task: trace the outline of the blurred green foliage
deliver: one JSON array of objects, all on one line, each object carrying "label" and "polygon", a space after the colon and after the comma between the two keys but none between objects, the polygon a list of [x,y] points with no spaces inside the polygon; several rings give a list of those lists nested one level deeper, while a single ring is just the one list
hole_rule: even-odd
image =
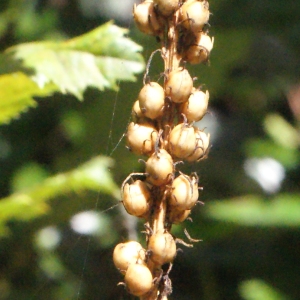
[{"label": "blurred green foliage", "polygon": [[[138,43],[143,46],[145,60],[157,46],[156,40],[139,33],[132,23],[129,11],[127,21],[115,19],[116,24],[129,29],[131,41],[124,36],[124,30],[107,22],[110,18],[100,7],[92,17],[86,14],[80,0],[3,0],[0,6],[0,121],[10,123],[0,127],[0,282],[0,299],[58,299],[131,299],[124,290],[116,285],[122,278],[114,268],[111,257],[113,247],[117,242],[136,235],[143,241],[141,220],[136,227],[135,221],[127,216],[119,204],[118,187],[129,173],[144,170],[136,157],[126,150],[122,138],[129,120],[131,107],[142,85],[142,73],[136,82],[119,82],[125,80],[134,80],[134,74],[142,71],[143,64]],[[200,199],[205,202],[205,207],[197,206],[192,215],[193,223],[187,221],[181,226],[174,226],[174,233],[184,239],[183,228],[187,228],[192,237],[204,239],[199,244],[178,254],[171,275],[174,291],[170,299],[233,300],[237,299],[256,300],[299,299],[300,263],[300,163],[299,149],[300,105],[300,25],[299,21],[300,1],[277,1],[223,0],[210,2],[212,14],[210,34],[216,38],[209,65],[189,67],[197,83],[210,91],[210,112],[199,125],[212,135],[212,148],[208,159],[198,164],[181,166],[181,171],[188,172],[197,171],[204,189]],[[150,75],[155,81],[161,77],[162,62],[155,56],[150,69]],[[95,228],[87,233],[81,223]],[[64,66],[63,72],[57,72],[57,66]],[[109,2],[98,0],[99,7]],[[79,63],[74,69],[74,61]]]}]

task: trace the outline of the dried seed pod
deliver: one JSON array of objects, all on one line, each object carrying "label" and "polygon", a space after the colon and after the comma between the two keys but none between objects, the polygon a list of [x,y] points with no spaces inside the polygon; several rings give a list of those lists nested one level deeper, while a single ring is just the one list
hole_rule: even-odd
[{"label": "dried seed pod", "polygon": [[133,119],[136,120],[142,118],[143,116],[142,112],[139,105],[139,101],[137,99],[134,103],[134,104],[132,108],[132,112],[131,114]]},{"label": "dried seed pod", "polygon": [[146,84],[145,84],[143,88],[141,90],[138,96],[139,104],[142,114],[147,117],[151,119],[155,119],[161,116],[162,116],[165,102],[165,97],[163,88],[157,83],[155,82],[150,82]]},{"label": "dried seed pod", "polygon": [[210,53],[213,47],[214,39],[215,38],[210,38],[206,33],[200,32],[201,33],[197,34],[196,42],[189,47],[186,52],[184,56],[185,60],[192,64],[197,64],[208,61]]},{"label": "dried seed pod", "polygon": [[137,217],[144,217],[148,214],[149,210],[149,209],[151,194],[148,187],[147,187],[146,183],[140,180],[136,180],[134,183],[130,184],[126,183],[123,190],[123,194],[122,201],[125,208],[128,213]]},{"label": "dried seed pod", "polygon": [[186,220],[189,215],[190,215],[191,211],[192,210],[178,210],[174,207],[173,206],[167,218],[167,222],[170,224],[177,224],[181,223],[185,220]]},{"label": "dried seed pod", "polygon": [[207,134],[203,131],[202,131],[195,127],[196,132],[196,136],[197,144],[193,153],[193,154],[188,157],[185,158],[185,160],[190,162],[199,161],[202,159],[206,158],[208,153],[209,147],[210,134],[209,133]]},{"label": "dried seed pod", "polygon": [[130,264],[143,263],[145,260],[145,250],[141,245],[141,244],[135,241],[129,241],[125,243],[119,243],[119,244],[115,246],[113,254],[113,261],[116,268],[123,274],[125,274]]},{"label": "dried seed pod", "polygon": [[179,210],[183,211],[184,210],[190,210],[196,203],[198,199],[199,194],[198,189],[198,177],[194,175],[190,176],[189,176],[182,174],[176,178],[175,179],[172,184],[172,189],[171,194],[169,200],[169,204]]},{"label": "dried seed pod", "polygon": [[177,103],[181,103],[187,101],[189,96],[190,96],[193,86],[193,80],[187,70],[181,67],[177,69],[172,71],[168,74],[168,75],[165,86],[166,88],[166,96],[170,97],[173,102]]},{"label": "dried seed pod", "polygon": [[154,0],[154,4],[158,5],[157,6],[158,12],[165,17],[169,17],[172,14],[179,8],[179,0]]},{"label": "dried seed pod", "polygon": [[185,158],[189,156],[194,152],[196,145],[196,138],[195,131],[194,127],[184,123],[181,123],[174,127],[171,132],[169,138],[169,147],[171,154],[176,156],[178,158]]},{"label": "dried seed pod", "polygon": [[176,255],[176,245],[175,241],[173,237],[169,232],[159,231],[150,236],[148,244],[148,249],[150,252],[150,259],[157,264],[162,265],[166,263],[169,263],[173,261]]},{"label": "dried seed pod", "polygon": [[153,283],[153,277],[149,269],[146,265],[142,264],[130,264],[127,270],[124,280],[127,288],[130,294],[131,294],[138,297],[143,295],[150,291],[152,287]]},{"label": "dried seed pod", "polygon": [[174,167],[172,158],[170,154],[165,150],[164,149],[160,149],[159,151],[153,153],[146,162],[146,168],[145,172],[148,174],[147,179],[147,181],[156,186],[160,186],[168,183],[169,182],[174,171]]},{"label": "dried seed pod", "polygon": [[149,0],[147,0],[137,5],[135,3],[134,5],[133,12],[133,16],[136,24],[140,31],[146,34],[153,35],[158,35],[161,31],[161,25],[159,21],[155,12],[154,5],[153,1]]},{"label": "dried seed pod", "polygon": [[208,89],[205,93],[202,91],[197,89],[193,89],[192,93],[189,98],[187,102],[183,103],[180,107],[179,111],[183,114],[184,114],[186,118],[189,123],[194,122],[200,121],[203,118],[207,111],[208,102],[209,98],[209,94]]},{"label": "dried seed pod", "polygon": [[210,14],[209,9],[209,4],[206,0],[202,1],[194,0],[187,0],[182,6],[180,9],[179,19],[182,23],[181,24],[186,28],[196,33],[199,32],[203,29],[204,25],[208,23],[209,18]]},{"label": "dried seed pod", "polygon": [[154,152],[155,143],[157,139],[158,135],[158,133],[153,124],[149,122],[144,122],[146,123],[139,124],[132,122],[128,126],[126,138],[127,136],[127,144],[130,149],[130,150],[139,155],[149,155]]}]

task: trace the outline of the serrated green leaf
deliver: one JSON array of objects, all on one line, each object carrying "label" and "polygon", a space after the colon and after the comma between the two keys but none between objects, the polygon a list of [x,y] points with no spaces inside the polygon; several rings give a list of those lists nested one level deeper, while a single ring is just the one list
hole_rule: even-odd
[{"label": "serrated green leaf", "polygon": [[250,195],[227,200],[217,201],[213,201],[207,204],[205,208],[208,215],[210,217],[220,221],[225,221],[248,226],[265,226],[300,227],[300,194],[280,194],[273,199],[267,201],[260,196]]},{"label": "serrated green leaf", "polygon": [[88,162],[77,168],[68,172],[59,174],[48,178],[39,184],[21,192],[17,192],[7,197],[0,200],[0,235],[6,234],[5,225],[8,220],[29,220],[49,212],[51,208],[48,201],[58,196],[73,193],[79,193],[90,190],[100,193],[106,193],[118,199],[119,194],[119,190],[114,182],[108,169],[112,164],[112,160],[106,157],[99,156],[92,159]]},{"label": "serrated green leaf", "polygon": [[38,42],[23,44],[11,48],[5,53],[22,62],[22,67],[26,70],[30,70],[27,74],[35,81],[40,88],[44,88],[47,83],[54,83],[62,94],[68,93],[72,94],[81,100],[87,87],[93,87],[103,91],[106,88],[117,89],[117,82],[121,80],[134,81],[135,75],[144,69],[144,63],[140,52],[142,48],[132,41],[124,36],[127,30],[118,27],[110,22],[99,27],[88,33],[70,40],[61,42]]},{"label": "serrated green leaf", "polygon": [[13,118],[17,117],[23,112],[27,110],[31,107],[35,107],[37,104],[33,97],[36,96],[47,96],[53,93],[54,87],[51,85],[46,85],[44,89],[40,89],[29,77],[19,71],[18,73],[14,73],[5,75],[0,75],[0,124],[7,123]]}]

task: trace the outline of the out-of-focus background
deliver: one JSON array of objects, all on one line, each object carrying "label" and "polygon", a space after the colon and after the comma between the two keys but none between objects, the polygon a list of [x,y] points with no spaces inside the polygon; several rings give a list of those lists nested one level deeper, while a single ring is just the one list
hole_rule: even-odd
[{"label": "out-of-focus background", "polygon": [[[196,171],[204,188],[200,198],[206,205],[196,207],[192,214],[193,222],[186,221],[182,226],[174,226],[174,235],[184,238],[183,229],[187,228],[191,237],[204,239],[192,248],[184,248],[178,255],[170,276],[173,282],[173,293],[170,299],[234,300],[239,299],[251,300],[300,299],[300,169],[299,165],[300,121],[300,1],[254,0],[220,0],[211,2],[210,34],[216,38],[209,65],[188,67],[198,83],[210,92],[209,113],[198,125],[210,132],[212,148],[208,159],[192,166],[184,166],[180,169],[187,173]],[[112,265],[112,249],[117,243],[136,236],[143,242],[142,222],[127,217],[120,205],[108,211],[102,212],[117,203],[116,198],[100,190],[61,194],[50,201],[48,206],[38,218],[14,218],[6,220],[6,230],[0,233],[0,299],[34,299],[51,300],[74,299],[132,299],[118,283],[123,278]],[[11,123],[0,127],[0,193],[1,199],[60,173],[75,169],[80,165],[98,155],[109,156],[109,172],[118,187],[130,172],[143,172],[143,164],[125,148],[124,140],[119,143],[129,121],[131,108],[142,85],[142,73],[136,82],[122,83],[118,92],[89,89],[84,93],[84,101],[80,102],[73,97],[59,94],[39,101],[37,107],[29,110]],[[41,40],[60,40],[80,35],[112,19],[119,25],[130,30],[129,36],[144,47],[143,54],[146,60],[159,45],[155,38],[141,34],[131,20],[133,0],[0,0],[0,51],[20,43]],[[150,75],[156,81],[163,71],[160,59],[156,56],[151,64]],[[4,204],[0,211],[0,220],[5,211]]]}]

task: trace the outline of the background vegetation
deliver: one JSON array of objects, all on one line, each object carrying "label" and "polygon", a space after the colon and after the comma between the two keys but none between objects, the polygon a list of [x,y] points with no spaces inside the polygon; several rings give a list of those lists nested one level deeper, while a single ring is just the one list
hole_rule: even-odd
[{"label": "background vegetation", "polygon": [[[118,188],[123,180],[132,171],[142,171],[143,166],[124,148],[124,140],[119,143],[129,121],[131,107],[142,84],[143,59],[136,53],[140,48],[122,37],[123,33],[110,24],[105,40],[99,38],[99,31],[93,32],[84,39],[68,40],[86,33],[113,18],[116,24],[129,29],[131,39],[144,47],[143,54],[146,59],[157,46],[155,39],[139,34],[131,20],[131,1],[19,0],[3,0],[0,4],[0,118],[0,232],[0,299],[86,299],[130,299],[122,287],[115,287],[121,277],[113,266],[111,256],[114,245],[118,242],[137,235],[143,240],[142,224],[124,215],[120,204]],[[210,66],[197,66],[192,68],[192,75],[210,91],[210,112],[199,125],[212,134],[212,148],[208,159],[195,165],[184,167],[186,172],[197,171],[204,189],[200,199],[206,203],[192,214],[193,221],[173,228],[176,235],[183,237],[183,228],[187,228],[192,237],[204,239],[201,243],[178,254],[171,276],[174,286],[173,299],[235,300],[300,299],[300,169],[299,165],[300,85],[300,1],[280,1],[221,0],[211,2],[211,35],[215,36],[215,47],[212,53]],[[72,56],[75,49],[92,55],[97,63],[91,65]],[[150,74],[155,81],[161,76],[162,64],[156,57],[151,66]],[[21,43],[46,40],[52,43],[33,44],[7,49]],[[58,58],[66,68],[59,73],[55,64]],[[122,70],[116,61],[107,60],[107,56],[121,59]],[[50,60],[49,52],[56,55],[54,61]],[[136,73],[140,73],[136,82],[132,82]],[[35,81],[44,86],[41,91]]]}]

